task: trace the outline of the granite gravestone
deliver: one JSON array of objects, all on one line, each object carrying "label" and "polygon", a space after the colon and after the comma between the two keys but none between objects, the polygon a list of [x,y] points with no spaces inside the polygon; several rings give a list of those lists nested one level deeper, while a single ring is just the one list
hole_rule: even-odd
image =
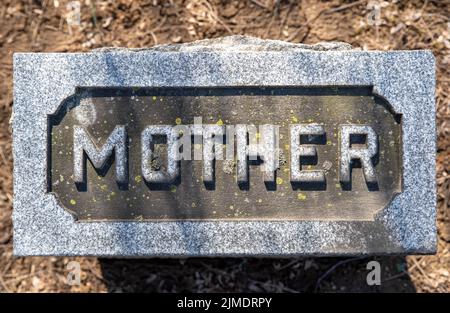
[{"label": "granite gravestone", "polygon": [[434,57],[429,51],[360,51],[340,43],[324,43],[311,46],[236,36],[187,44],[159,46],[148,49],[102,49],[87,53],[19,53],[14,55],[14,103],[13,126],[14,158],[14,253],[19,256],[32,255],[165,256],[232,256],[247,255],[270,256],[308,255],[416,254],[434,253],[436,247],[435,208],[435,144]]}]

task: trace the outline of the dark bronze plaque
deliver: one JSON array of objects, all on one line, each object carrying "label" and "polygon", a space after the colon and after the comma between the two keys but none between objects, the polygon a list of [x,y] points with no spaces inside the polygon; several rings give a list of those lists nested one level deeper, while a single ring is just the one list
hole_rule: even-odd
[{"label": "dark bronze plaque", "polygon": [[[210,219],[257,220],[262,219],[285,220],[371,220],[374,214],[386,206],[401,189],[401,117],[393,112],[387,102],[372,94],[371,87],[339,88],[258,88],[236,87],[232,88],[168,88],[91,89],[79,88],[75,94],[62,103],[59,112],[49,118],[50,157],[48,187],[65,207],[81,221],[98,220],[199,220]],[[179,172],[172,175],[172,179],[148,181],[142,171],[144,129],[165,125],[192,125],[199,116],[204,125],[278,125],[279,133],[277,169],[272,179],[264,176],[262,159],[249,161],[247,183],[238,182],[236,160],[217,160],[211,165],[215,168],[214,175],[209,180],[203,172],[204,160],[181,160],[178,164]],[[147,165],[152,172],[168,172],[168,138],[155,135],[150,147],[153,154]],[[299,135],[298,147],[306,147],[291,160],[293,153],[292,134]],[[202,151],[204,145],[195,143],[192,135],[191,152]],[[300,172],[292,173],[298,160]],[[98,151],[97,160],[93,156],[95,147]],[[107,141],[113,149],[107,151]]]}]

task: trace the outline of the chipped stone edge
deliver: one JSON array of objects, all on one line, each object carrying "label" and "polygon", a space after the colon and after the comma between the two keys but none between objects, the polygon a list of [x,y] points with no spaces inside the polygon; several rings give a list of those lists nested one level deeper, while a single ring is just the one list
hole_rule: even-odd
[{"label": "chipped stone edge", "polygon": [[352,45],[345,42],[333,41],[320,42],[315,44],[311,44],[293,43],[279,40],[261,39],[256,37],[240,35],[234,35],[230,36],[216,38],[200,40],[181,44],[165,44],[142,48],[110,47],[104,47],[91,50],[90,53],[119,52],[138,52],[147,51],[170,52],[204,52],[208,51],[219,52],[243,52],[247,51],[251,52],[260,51],[298,51],[302,50],[321,51],[332,51],[359,50],[359,48],[353,48]]},{"label": "chipped stone edge", "polygon": [[[363,51],[302,51],[281,52],[216,52],[212,51],[167,53],[158,51],[85,53],[15,53],[14,60],[13,153],[14,157],[14,255],[19,256],[40,255],[126,257],[230,256],[313,256],[387,254],[428,254],[436,252],[436,206],[435,161],[436,133],[434,92],[435,88],[435,59],[430,51],[369,52]],[[372,221],[260,221],[106,222],[77,223],[69,213],[58,205],[57,199],[46,191],[47,120],[47,115],[52,114],[66,97],[74,93],[77,86],[90,87],[125,86],[138,87],[230,86],[322,86],[329,85],[352,86],[357,85],[374,86],[374,92],[386,99],[402,115],[404,191]]]}]

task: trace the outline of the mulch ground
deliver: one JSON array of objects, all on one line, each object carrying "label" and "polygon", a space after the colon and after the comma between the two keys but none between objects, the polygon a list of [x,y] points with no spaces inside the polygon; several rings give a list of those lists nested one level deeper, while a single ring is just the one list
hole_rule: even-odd
[{"label": "mulch ground", "polygon": [[[218,1],[214,0],[168,1],[150,0],[142,1],[120,0],[98,1],[33,0],[22,1],[2,0],[0,6],[0,291],[14,292],[27,291],[53,292],[62,291],[107,291],[116,292],[149,291],[173,292],[182,291],[202,292],[217,291],[255,291],[294,292],[335,291],[450,292],[450,126],[449,80],[450,58],[450,1],[444,1],[294,1],[265,0],[233,1]],[[12,162],[11,131],[9,123],[13,102],[12,91],[12,53],[22,51],[47,51],[58,52],[83,51],[104,46],[147,47],[155,44],[188,42],[193,40],[223,36],[232,34],[242,34],[265,38],[311,43],[327,40],[345,41],[356,47],[375,50],[431,49],[437,60],[437,86],[436,90],[438,146],[437,154],[438,220],[439,252],[433,256],[385,257],[359,259],[329,258],[263,259],[252,258],[198,259],[162,259],[128,260],[88,258],[44,258],[40,257],[16,258],[12,257]],[[382,285],[374,287],[366,285],[366,263],[373,259],[380,261],[382,269]],[[82,273],[80,286],[71,286],[66,283],[68,261],[80,261]]]}]

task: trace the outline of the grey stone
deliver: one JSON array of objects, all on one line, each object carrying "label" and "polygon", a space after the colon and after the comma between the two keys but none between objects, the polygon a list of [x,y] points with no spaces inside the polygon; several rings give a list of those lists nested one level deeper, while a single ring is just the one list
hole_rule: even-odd
[{"label": "grey stone", "polygon": [[301,50],[324,51],[340,51],[353,49],[350,44],[343,42],[320,42],[316,44],[298,44],[277,40],[265,40],[253,37],[237,35],[212,39],[199,40],[194,42],[181,44],[171,44],[159,45],[147,48],[132,48],[132,49],[116,47],[105,47],[92,50],[92,52],[136,51],[182,52],[243,52],[247,51],[251,52],[260,51],[297,51]]},{"label": "grey stone", "polygon": [[[14,254],[18,256],[39,255],[134,257],[166,256],[307,256],[382,254],[427,254],[436,252],[435,127],[435,61],[431,51],[356,51],[346,44],[321,44],[310,46],[236,36],[214,40],[180,45],[161,46],[148,49],[102,49],[89,53],[15,53],[14,59],[13,151],[14,157]],[[87,87],[167,87],[254,86],[373,86],[374,92],[388,101],[396,112],[402,115],[402,160],[403,190],[390,203],[371,220],[361,221],[344,220],[228,221],[98,222],[77,222],[58,202],[54,194],[47,192],[48,115],[55,112],[64,99],[72,95],[78,86]]]}]

